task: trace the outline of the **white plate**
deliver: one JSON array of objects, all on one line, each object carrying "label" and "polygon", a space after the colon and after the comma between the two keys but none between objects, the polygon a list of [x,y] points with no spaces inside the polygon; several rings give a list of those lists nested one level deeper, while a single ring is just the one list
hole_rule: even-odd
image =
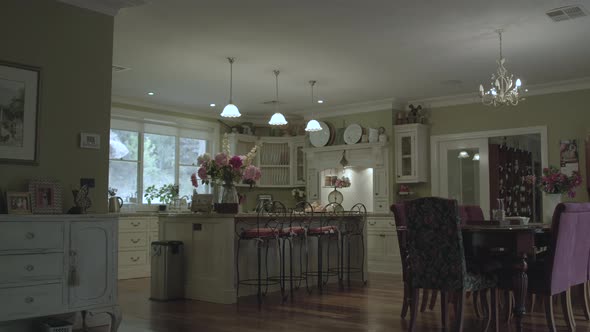
[{"label": "white plate", "polygon": [[360,125],[356,124],[351,124],[345,129],[344,136],[344,142],[347,144],[355,144],[359,142],[362,136],[362,128]]},{"label": "white plate", "polygon": [[315,147],[323,147],[329,142],[331,133],[330,127],[324,122],[323,121],[319,121],[320,126],[322,127],[322,131],[312,132],[310,134],[310,140],[311,144]]}]

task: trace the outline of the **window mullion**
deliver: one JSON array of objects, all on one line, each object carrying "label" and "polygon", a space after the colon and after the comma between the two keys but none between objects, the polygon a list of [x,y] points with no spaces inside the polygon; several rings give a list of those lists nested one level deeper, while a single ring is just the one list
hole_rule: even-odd
[{"label": "window mullion", "polygon": [[138,132],[138,146],[137,181],[137,204],[143,205],[143,194],[144,186],[143,182],[144,160],[144,128],[142,123],[140,132]]},{"label": "window mullion", "polygon": [[180,149],[180,134],[179,132],[176,136],[175,153],[175,183],[176,185],[180,185],[179,181],[180,167],[180,155],[179,157]]}]

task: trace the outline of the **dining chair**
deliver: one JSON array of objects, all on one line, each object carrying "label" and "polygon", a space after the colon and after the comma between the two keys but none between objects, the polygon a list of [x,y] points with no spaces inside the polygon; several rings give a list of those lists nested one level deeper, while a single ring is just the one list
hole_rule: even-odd
[{"label": "dining chair", "polygon": [[[529,264],[529,292],[542,296],[544,304],[547,323],[550,331],[556,331],[555,320],[553,310],[553,298],[561,294],[561,303],[565,321],[569,331],[575,330],[575,323],[571,303],[571,287],[585,284],[589,281],[590,267],[590,225],[590,203],[560,203],[555,209],[552,220],[550,244],[546,256],[537,256],[537,260]],[[587,297],[584,302],[587,314]]]},{"label": "dining chair", "polygon": [[[239,298],[239,293],[240,285],[253,286],[257,286],[257,299],[259,307],[261,306],[263,297],[267,293],[268,286],[280,284],[282,293],[284,293],[284,284],[280,278],[273,278],[269,275],[268,266],[268,253],[271,245],[276,243],[278,262],[278,266],[281,267],[280,252],[279,232],[286,218],[286,207],[278,201],[266,202],[259,210],[254,224],[247,221],[241,221],[236,223],[235,230],[237,238],[236,263],[236,297]],[[256,278],[240,279],[240,255],[241,243],[245,241],[256,244],[256,253],[257,271]],[[265,250],[264,263],[265,273],[265,277],[262,276],[262,267],[263,263],[262,252],[263,247]]]},{"label": "dining chair", "polygon": [[[404,285],[403,301],[401,313],[401,318],[406,318],[408,312],[411,294],[410,294],[408,286],[407,258],[406,239],[407,234],[405,230],[398,230],[397,231],[399,251],[401,255],[402,275],[403,287]],[[396,227],[406,227],[407,225],[405,213],[405,208],[402,201],[401,203],[396,203],[390,206],[390,210],[393,212],[395,220],[394,220]],[[438,292],[434,289],[432,293],[427,289],[422,289],[422,305],[420,309],[421,313],[425,311],[427,307],[431,310],[433,310],[436,304]]]},{"label": "dining chair", "polygon": [[499,331],[498,317],[497,284],[494,276],[481,273],[476,274],[467,270],[458,210],[457,201],[436,197],[427,197],[404,202],[407,225],[407,237],[406,241],[408,266],[408,282],[411,295],[410,306],[410,332],[415,331],[418,305],[418,289],[428,289],[441,291],[441,315],[443,332],[447,328],[447,296],[452,295],[457,295],[457,300],[455,306],[455,331],[463,331],[463,310],[466,291],[476,291],[491,290],[491,307],[485,327],[485,331],[489,328],[492,318],[495,322],[496,331]]}]

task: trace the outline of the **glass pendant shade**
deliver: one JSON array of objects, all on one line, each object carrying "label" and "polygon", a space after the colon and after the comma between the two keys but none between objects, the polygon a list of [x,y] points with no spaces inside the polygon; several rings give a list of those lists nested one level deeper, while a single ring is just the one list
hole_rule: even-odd
[{"label": "glass pendant shade", "polygon": [[238,107],[231,103],[227,105],[226,105],[223,110],[221,114],[222,117],[232,118],[236,118],[241,116],[241,112],[240,114]]},{"label": "glass pendant shade", "polygon": [[306,127],[305,130],[307,132],[314,132],[321,131],[322,129],[318,121],[314,119],[313,119],[308,122]]},{"label": "glass pendant shade", "polygon": [[480,156],[479,153],[478,153],[474,154],[474,155],[472,160],[474,161],[478,161],[480,160]]},{"label": "glass pendant shade", "polygon": [[284,115],[281,113],[279,111],[280,104],[279,100],[279,96],[278,77],[281,71],[277,70],[274,70],[273,72],[275,76],[276,90],[276,98],[274,102],[275,106],[276,109],[269,122],[268,121],[269,125],[276,126],[286,125],[288,123]]},{"label": "glass pendant shade", "polygon": [[459,159],[465,159],[470,157],[468,152],[466,151],[460,151],[459,155],[458,156]]},{"label": "glass pendant shade", "polygon": [[227,60],[229,61],[230,65],[230,91],[229,102],[224,108],[221,114],[220,115],[221,117],[232,118],[236,118],[241,116],[241,114],[238,109],[236,105],[234,105],[232,100],[233,94],[233,63],[236,59],[232,57],[228,57]]},{"label": "glass pendant shade", "polygon": [[[307,124],[305,130],[307,132],[314,132],[321,131],[322,129],[318,121],[314,119],[313,118],[313,114],[312,113],[312,118]],[[312,108],[314,105],[314,86],[316,82],[315,80],[310,80],[309,83],[311,87],[311,98]]]},{"label": "glass pendant shade", "polygon": [[281,113],[278,112],[273,114],[269,122],[268,121],[269,125],[277,125],[277,126],[281,125],[285,125],[288,123],[286,119]]}]

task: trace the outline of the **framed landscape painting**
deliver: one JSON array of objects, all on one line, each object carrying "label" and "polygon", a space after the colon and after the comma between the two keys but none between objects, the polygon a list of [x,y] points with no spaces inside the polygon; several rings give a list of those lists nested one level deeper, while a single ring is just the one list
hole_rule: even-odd
[{"label": "framed landscape painting", "polygon": [[39,105],[39,94],[40,72],[39,68],[4,62],[0,62],[0,162],[19,163],[37,163],[37,121]]}]

